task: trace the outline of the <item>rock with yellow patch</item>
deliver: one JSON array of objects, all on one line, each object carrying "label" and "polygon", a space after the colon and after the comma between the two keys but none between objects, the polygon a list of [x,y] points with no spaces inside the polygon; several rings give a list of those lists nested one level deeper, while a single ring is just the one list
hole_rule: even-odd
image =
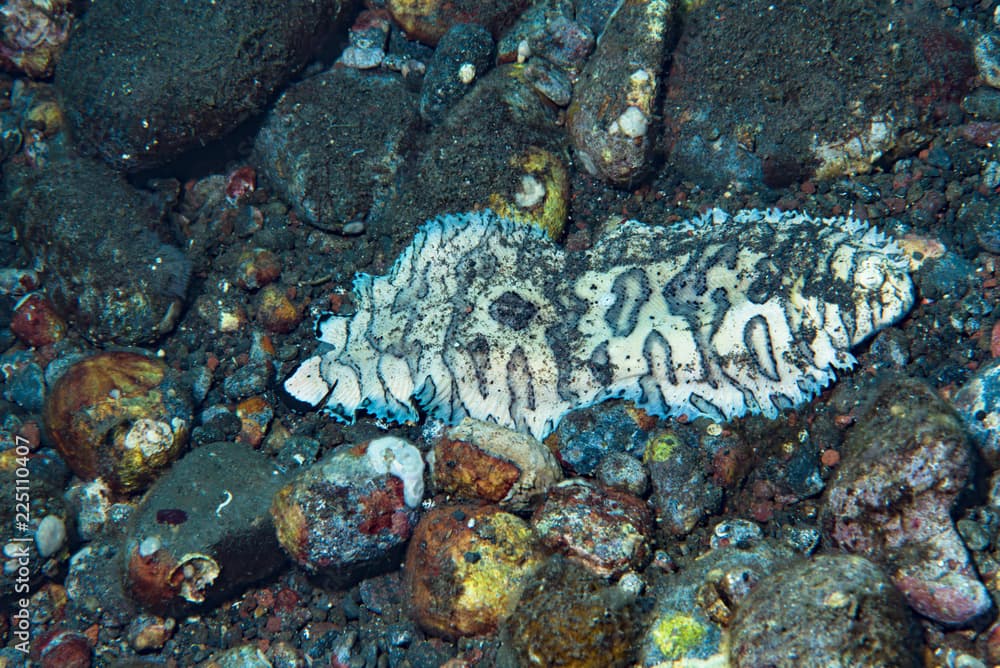
[{"label": "rock with yellow patch", "polygon": [[384,437],[363,443],[339,447],[299,475],[274,496],[271,511],[281,545],[299,565],[326,578],[331,585],[342,586],[352,584],[364,576],[396,567],[418,518],[417,510],[423,497],[423,460],[416,447],[400,438]]},{"label": "rock with yellow patch", "polygon": [[398,182],[398,189],[385,212],[368,220],[373,233],[386,233],[398,236],[409,229],[400,222],[428,219],[448,211],[480,209],[489,206],[504,210],[508,217],[540,227],[553,239],[559,236],[567,216],[568,198],[568,171],[561,156],[565,154],[567,141],[556,110],[541,99],[526,76],[524,65],[504,64],[478,75],[471,87],[432,130],[421,153],[414,156],[412,166]]},{"label": "rock with yellow patch", "polygon": [[709,514],[719,509],[723,496],[722,488],[712,478],[712,453],[699,445],[693,432],[677,430],[662,430],[652,434],[647,442],[644,459],[650,474],[652,489],[650,503],[655,511],[658,531],[664,536],[673,537],[688,534]]},{"label": "rock with yellow patch", "polygon": [[658,582],[650,593],[656,602],[641,643],[641,666],[723,666],[727,658],[723,640],[724,631],[738,608],[756,584],[774,570],[791,562],[795,558],[790,548],[767,538],[749,549],[726,547],[714,549],[700,556],[684,569],[670,574]]},{"label": "rock with yellow patch", "polygon": [[699,645],[708,633],[708,625],[689,615],[678,613],[659,618],[650,630],[650,636],[657,649],[666,657],[684,656]]},{"label": "rock with yellow patch", "polygon": [[491,633],[513,613],[528,579],[541,564],[541,556],[534,544],[532,531],[524,521],[496,506],[479,506],[464,505],[439,507],[425,514],[418,525],[407,550],[405,571],[412,616],[431,635],[452,639],[464,636]]},{"label": "rock with yellow patch", "polygon": [[562,236],[568,212],[569,181],[567,170],[561,161],[549,151],[532,146],[509,161],[512,168],[522,171],[517,189],[512,193],[492,193],[489,197],[489,206],[501,216],[528,223],[545,231],[551,239],[557,240]]}]

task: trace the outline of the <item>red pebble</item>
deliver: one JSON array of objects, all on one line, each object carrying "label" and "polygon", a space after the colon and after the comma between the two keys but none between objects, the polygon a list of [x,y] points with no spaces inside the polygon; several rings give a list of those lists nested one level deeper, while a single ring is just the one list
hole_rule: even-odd
[{"label": "red pebble", "polygon": [[852,412],[847,414],[842,414],[834,416],[834,424],[839,428],[844,429],[853,425],[856,419],[855,415]]},{"label": "red pebble", "polygon": [[218,357],[213,353],[209,353],[206,358],[205,365],[210,372],[214,372],[220,365],[220,361]]},{"label": "red pebble", "polygon": [[228,176],[225,189],[227,199],[231,202],[236,202],[248,193],[254,192],[256,185],[256,174],[254,169],[248,166],[244,166],[237,169]]},{"label": "red pebble", "polygon": [[283,589],[279,590],[275,596],[275,610],[279,612],[285,612],[289,611],[295,607],[299,601],[299,595],[293,590],[284,587]]},{"label": "red pebble", "polygon": [[39,636],[33,648],[32,654],[42,668],[90,668],[92,661],[92,654],[90,644],[86,636],[77,632],[60,629],[56,629]]},{"label": "red pebble", "polygon": [[1000,357],[1000,322],[996,322],[991,330],[990,341],[990,349],[991,357],[995,358]]},{"label": "red pebble", "polygon": [[837,466],[840,460],[840,452],[831,448],[823,451],[821,455],[821,461],[824,466],[831,468]]},{"label": "red pebble", "polygon": [[275,615],[270,615],[265,625],[265,631],[270,634],[277,634],[281,629],[281,618]]},{"label": "red pebble", "polygon": [[14,311],[10,327],[15,335],[30,346],[37,347],[49,345],[63,338],[66,332],[66,326],[63,320],[56,312],[54,307],[50,301],[37,293],[32,293],[21,300]]},{"label": "red pebble", "polygon": [[269,609],[273,607],[275,600],[274,592],[269,589],[263,589],[256,592],[255,597],[258,605]]},{"label": "red pebble", "polygon": [[33,450],[40,447],[41,430],[37,422],[33,421],[25,421],[22,425],[17,435],[26,440],[29,448]]},{"label": "red pebble", "polygon": [[972,122],[961,126],[959,130],[961,136],[977,146],[984,147],[993,143],[1000,137],[1000,123],[992,122]]}]

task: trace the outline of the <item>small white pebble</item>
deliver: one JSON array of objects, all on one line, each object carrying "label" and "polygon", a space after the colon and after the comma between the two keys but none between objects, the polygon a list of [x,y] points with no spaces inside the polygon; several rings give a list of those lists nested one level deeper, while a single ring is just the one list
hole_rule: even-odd
[{"label": "small white pebble", "polygon": [[141,541],[138,547],[138,555],[143,558],[151,557],[161,546],[161,542],[158,536],[150,536]]},{"label": "small white pebble", "polygon": [[962,653],[955,657],[952,665],[956,668],[987,668],[986,664],[979,659],[966,653]]},{"label": "small white pebble", "polygon": [[630,82],[634,85],[640,85],[645,83],[649,81],[650,77],[649,73],[645,69],[638,69],[630,75]]},{"label": "small white pebble", "polygon": [[366,228],[364,221],[352,221],[345,224],[342,229],[342,234],[349,236],[355,236],[363,234]]},{"label": "small white pebble", "polygon": [[532,208],[542,201],[546,193],[545,185],[532,175],[528,174],[524,174],[521,178],[521,187],[514,195],[514,199],[517,206],[525,209]]},{"label": "small white pebble", "polygon": [[400,70],[401,74],[405,77],[411,77],[422,76],[426,70],[426,65],[421,61],[413,59],[409,59],[402,63]]},{"label": "small white pebble", "polygon": [[339,63],[345,66],[362,70],[375,68],[382,64],[385,57],[384,49],[371,47],[369,48],[361,48],[354,46],[347,46],[338,59]]},{"label": "small white pebble", "polygon": [[460,81],[465,84],[470,84],[475,80],[477,72],[474,64],[466,62],[461,65],[459,69],[458,74]]},{"label": "small white pebble", "polygon": [[633,572],[626,572],[618,581],[617,586],[624,592],[633,596],[637,596],[641,594],[644,588],[645,584],[640,576]]},{"label": "small white pebble", "polygon": [[636,107],[630,106],[619,116],[616,122],[617,127],[620,132],[625,135],[632,138],[638,138],[646,135],[648,127],[648,120],[643,112]]},{"label": "small white pebble", "polygon": [[531,48],[528,40],[522,39],[517,46],[517,62],[520,64],[525,62],[531,55]]},{"label": "small white pebble", "polygon": [[53,515],[46,515],[40,522],[35,534],[35,540],[36,546],[41,557],[46,558],[54,554],[60,550],[65,543],[66,535],[66,530],[64,521],[60,517]]}]

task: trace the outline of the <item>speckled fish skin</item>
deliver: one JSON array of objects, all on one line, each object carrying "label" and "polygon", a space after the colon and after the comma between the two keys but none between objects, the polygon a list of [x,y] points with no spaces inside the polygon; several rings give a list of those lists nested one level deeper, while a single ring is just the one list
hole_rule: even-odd
[{"label": "speckled fish skin", "polygon": [[536,229],[485,211],[439,217],[423,226],[386,276],[359,275],[354,282],[355,315],[325,317],[318,325],[319,339],[330,348],[306,360],[284,385],[296,399],[350,422],[360,410],[396,422],[418,420],[422,412],[453,425],[467,415],[545,438],[568,412],[614,398],[626,398],[655,416],[707,416],[721,421],[753,412],[773,416],[810,398],[856,362],[849,349],[905,316],[915,299],[906,259],[892,240],[857,220],[843,217],[820,219],[796,212],[745,210],[732,215],[713,209],[698,218],[671,226],[651,226],[631,220],[620,224],[586,252],[568,253]]}]

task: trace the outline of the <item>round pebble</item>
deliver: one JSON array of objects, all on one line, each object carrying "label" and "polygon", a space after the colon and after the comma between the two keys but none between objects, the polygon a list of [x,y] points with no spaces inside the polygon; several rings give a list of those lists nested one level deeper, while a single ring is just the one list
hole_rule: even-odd
[{"label": "round pebble", "polygon": [[643,496],[649,488],[649,477],[645,468],[640,460],[622,452],[610,452],[601,459],[594,473],[595,477],[604,485],[624,491],[637,496]]},{"label": "round pebble", "polygon": [[35,534],[35,540],[36,546],[41,557],[46,558],[53,555],[60,550],[65,543],[66,535],[66,528],[63,519],[54,515],[46,515],[40,522]]},{"label": "round pebble", "polygon": [[966,547],[973,551],[982,551],[989,547],[990,541],[989,535],[979,523],[968,519],[961,519],[956,522],[956,528],[961,536]]}]

